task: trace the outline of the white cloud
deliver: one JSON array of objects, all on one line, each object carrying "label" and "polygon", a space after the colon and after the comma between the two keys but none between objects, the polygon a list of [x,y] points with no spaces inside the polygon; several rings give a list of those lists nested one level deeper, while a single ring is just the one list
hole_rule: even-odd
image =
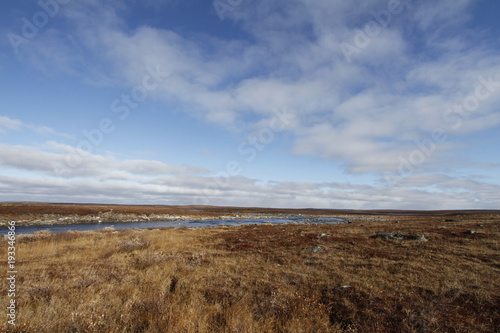
[{"label": "white cloud", "polygon": [[121,163],[119,169],[135,174],[148,175],[176,174],[193,173],[206,173],[209,171],[207,169],[194,167],[173,165],[169,165],[162,162],[157,161],[137,160],[129,160]]},{"label": "white cloud", "polygon": [[12,118],[5,116],[0,116],[0,134],[5,134],[9,131],[19,131],[25,129],[32,132],[47,136],[71,137],[67,134],[58,132],[51,128],[46,126],[34,125],[25,123],[20,120]]},{"label": "white cloud", "polygon": [[[198,203],[223,205],[302,208],[308,207],[317,208],[337,208],[368,209],[381,208],[404,209],[434,209],[497,208],[500,186],[478,182],[465,181],[436,175],[430,178],[447,184],[449,191],[417,190],[411,187],[430,179],[415,179],[406,187],[391,188],[371,186],[363,186],[346,183],[324,183],[278,182],[259,183],[254,180],[243,177],[232,177],[227,186],[217,187],[212,177],[198,177],[148,178],[143,181],[117,180],[98,181],[93,179],[74,179],[61,181],[57,179],[41,179],[37,177],[17,177],[1,175],[0,180],[0,200],[35,200],[67,202],[92,202],[158,204],[191,204]],[[463,191],[463,186],[469,190]]]},{"label": "white cloud", "polygon": [[67,178],[89,177],[100,178],[119,178],[124,179],[128,178],[132,179],[133,175],[150,176],[184,174],[201,174],[210,172],[206,169],[200,167],[184,166],[168,164],[159,161],[137,160],[119,160],[112,156],[105,156],[88,153],[72,146],[61,144],[54,142],[49,142],[41,148],[20,145],[14,146],[12,145],[0,144],[0,166],[27,171],[42,173],[46,175]]},{"label": "white cloud", "polygon": [[19,130],[23,125],[23,123],[21,121],[4,116],[0,116],[0,130],[4,131],[9,130]]},{"label": "white cloud", "polygon": [[419,4],[419,6],[415,6],[415,18],[421,28],[426,30],[435,29],[441,29],[450,25],[457,25],[462,23],[468,19],[468,7],[475,1],[471,0],[442,0],[438,2],[432,1],[424,1]]}]

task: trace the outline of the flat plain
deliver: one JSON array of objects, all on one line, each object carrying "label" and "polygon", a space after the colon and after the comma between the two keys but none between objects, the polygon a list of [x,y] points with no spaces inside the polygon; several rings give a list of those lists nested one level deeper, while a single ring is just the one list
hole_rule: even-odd
[{"label": "flat plain", "polygon": [[[16,326],[8,325],[6,315],[0,324],[0,330],[8,332],[498,332],[500,325],[500,259],[499,255],[500,211],[376,211],[244,208],[230,207],[86,205],[29,203],[2,203],[0,207],[0,222],[16,221],[16,225],[58,223],[77,223],[95,218],[126,221],[176,216],[187,218],[223,218],[227,217],[301,215],[340,217],[351,223],[337,224],[267,225],[246,225],[238,227],[143,229],[56,233],[40,232],[33,235],[18,235],[16,241],[16,293],[17,315]],[[9,302],[6,288],[1,297],[4,310]],[[7,239],[2,239],[0,246],[7,252]]]}]

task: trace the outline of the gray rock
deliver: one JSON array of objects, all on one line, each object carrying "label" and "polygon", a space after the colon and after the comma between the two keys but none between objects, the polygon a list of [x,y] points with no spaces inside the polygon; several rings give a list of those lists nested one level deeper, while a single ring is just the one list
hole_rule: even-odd
[{"label": "gray rock", "polygon": [[427,239],[423,234],[421,235],[408,235],[404,236],[403,235],[404,239],[418,241],[427,241]]},{"label": "gray rock", "polygon": [[389,239],[396,239],[396,234],[387,232],[380,232],[373,236],[372,237],[372,238]]},{"label": "gray rock", "polygon": [[304,250],[309,251],[311,251],[315,253],[322,252],[325,250],[320,246],[315,246],[317,247],[304,248]]},{"label": "gray rock", "polygon": [[427,238],[423,235],[418,235],[404,234],[396,233],[380,232],[370,238],[378,238],[388,240],[404,240],[423,241],[427,241]]},{"label": "gray rock", "polygon": [[465,234],[470,235],[476,234],[476,231],[474,230],[469,230],[465,232]]}]

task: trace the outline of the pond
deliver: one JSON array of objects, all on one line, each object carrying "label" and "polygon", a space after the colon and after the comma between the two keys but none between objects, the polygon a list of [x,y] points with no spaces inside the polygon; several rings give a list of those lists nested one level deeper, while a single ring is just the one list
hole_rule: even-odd
[{"label": "pond", "polygon": [[[228,219],[206,220],[189,220],[167,221],[141,222],[97,223],[72,224],[60,225],[26,226],[16,226],[16,234],[32,234],[38,231],[46,230],[54,233],[58,233],[70,231],[81,231],[100,230],[110,226],[116,229],[158,228],[177,227],[214,227],[223,225],[230,226],[269,224],[279,225],[280,224],[305,224],[336,223],[346,223],[348,222],[339,218],[302,216],[294,216],[290,217],[269,218],[249,219]],[[8,231],[7,227],[0,228],[0,235],[6,235]]]}]

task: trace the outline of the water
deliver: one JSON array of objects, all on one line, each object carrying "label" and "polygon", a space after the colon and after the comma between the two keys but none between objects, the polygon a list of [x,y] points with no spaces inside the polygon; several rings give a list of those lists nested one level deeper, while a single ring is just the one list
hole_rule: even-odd
[{"label": "water", "polygon": [[[295,217],[277,218],[247,219],[206,220],[191,220],[169,221],[141,222],[111,223],[92,223],[78,224],[56,225],[34,226],[16,226],[16,234],[32,234],[38,231],[46,230],[55,233],[60,233],[70,231],[81,231],[100,230],[109,227],[114,227],[114,229],[160,228],[171,227],[214,227],[222,225],[235,226],[252,224],[256,225],[261,224],[272,224],[276,225],[283,224],[303,224],[307,223],[311,224],[330,223],[346,223],[346,221],[338,218],[318,217]],[[6,235],[8,231],[7,227],[0,228],[0,235]]]}]

